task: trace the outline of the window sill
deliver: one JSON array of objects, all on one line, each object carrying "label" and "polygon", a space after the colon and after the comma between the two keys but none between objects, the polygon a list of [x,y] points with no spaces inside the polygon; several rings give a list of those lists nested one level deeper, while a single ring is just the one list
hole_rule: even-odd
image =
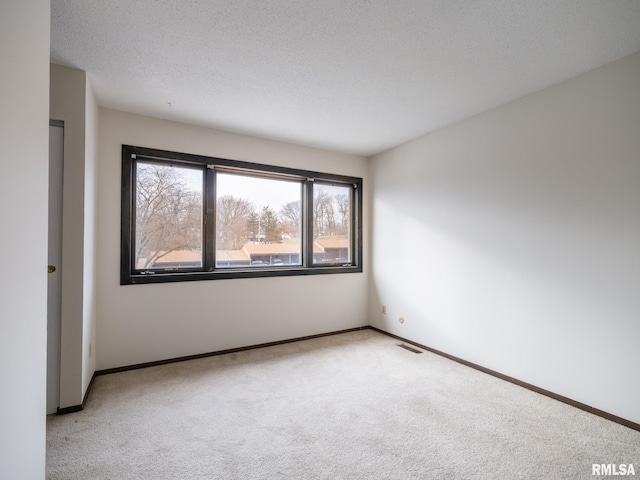
[{"label": "window sill", "polygon": [[127,278],[122,278],[120,284],[125,285],[179,282],[206,280],[236,279],[295,276],[350,273],[362,273],[362,267],[354,265],[350,266],[342,266],[332,265],[330,266],[321,266],[293,268],[276,268],[260,267],[248,269],[233,269],[217,270],[214,272],[189,272],[161,273],[138,275],[132,275]]}]

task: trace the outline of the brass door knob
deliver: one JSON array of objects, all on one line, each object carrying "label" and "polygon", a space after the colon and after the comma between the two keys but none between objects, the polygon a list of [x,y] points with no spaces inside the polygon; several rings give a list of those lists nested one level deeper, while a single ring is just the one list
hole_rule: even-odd
[{"label": "brass door knob", "polygon": [[52,265],[48,265],[48,273],[52,273],[56,271],[56,267]]}]

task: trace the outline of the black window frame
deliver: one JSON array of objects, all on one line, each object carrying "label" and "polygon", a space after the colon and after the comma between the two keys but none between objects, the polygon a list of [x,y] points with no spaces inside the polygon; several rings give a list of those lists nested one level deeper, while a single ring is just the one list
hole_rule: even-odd
[{"label": "black window frame", "polygon": [[[363,271],[362,222],[362,178],[290,168],[222,158],[175,152],[128,145],[122,145],[121,235],[120,285],[209,280],[325,274],[358,273]],[[302,265],[233,267],[215,268],[215,181],[217,172],[246,174],[267,178],[294,179],[302,183]],[[134,268],[135,254],[135,204],[136,164],[137,160],[178,165],[203,169],[203,264],[202,268],[156,269],[141,270]],[[314,183],[350,186],[351,197],[350,236],[351,262],[321,264],[313,262],[313,187]]]}]

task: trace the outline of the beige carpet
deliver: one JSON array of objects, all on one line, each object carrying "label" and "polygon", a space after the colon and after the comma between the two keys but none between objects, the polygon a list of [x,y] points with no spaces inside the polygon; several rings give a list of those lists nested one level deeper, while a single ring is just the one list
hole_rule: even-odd
[{"label": "beige carpet", "polygon": [[427,352],[415,354],[397,346],[398,341],[370,329],[279,346],[97,377],[84,412],[48,418],[47,447],[47,478],[52,480],[125,479],[524,479],[592,479],[592,463],[632,464],[640,471],[640,433]]}]

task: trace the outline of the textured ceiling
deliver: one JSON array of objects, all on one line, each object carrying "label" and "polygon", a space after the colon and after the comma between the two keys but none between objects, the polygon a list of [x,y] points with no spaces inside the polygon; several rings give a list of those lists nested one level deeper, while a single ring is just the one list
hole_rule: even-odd
[{"label": "textured ceiling", "polygon": [[640,0],[358,0],[263,0],[257,1],[179,0],[52,0],[51,61],[87,71],[100,105],[111,108],[284,141],[368,156],[640,50]]}]

